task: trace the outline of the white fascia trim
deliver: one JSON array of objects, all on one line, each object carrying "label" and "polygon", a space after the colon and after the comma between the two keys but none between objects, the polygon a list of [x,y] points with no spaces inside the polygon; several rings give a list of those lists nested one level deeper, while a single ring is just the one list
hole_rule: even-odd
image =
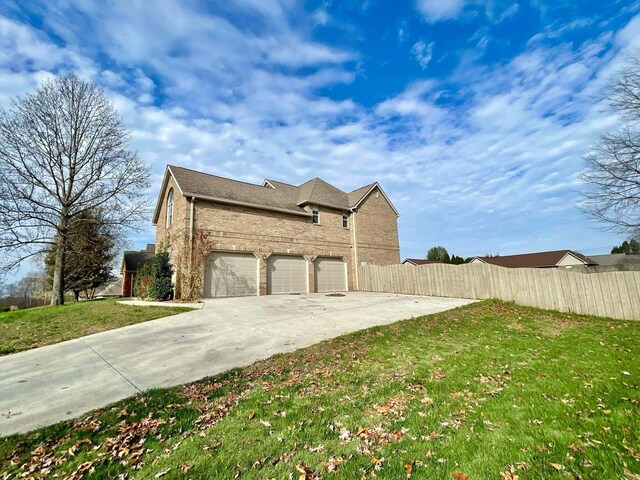
[{"label": "white fascia trim", "polygon": [[287,209],[256,204],[252,203],[233,200],[187,192],[183,194],[189,197],[221,203],[242,206],[264,210],[273,211],[307,217],[311,217],[312,214],[305,212],[298,212]]},{"label": "white fascia trim", "polygon": [[275,189],[277,188],[267,180],[265,179],[263,183],[263,187],[269,187]]},{"label": "white fascia trim", "polygon": [[322,206],[323,207],[341,211],[345,212],[349,212],[353,211],[353,209],[349,207],[339,206],[307,201],[309,200],[305,200],[305,201],[297,203],[297,205],[301,207],[305,205],[318,206],[318,207]]}]

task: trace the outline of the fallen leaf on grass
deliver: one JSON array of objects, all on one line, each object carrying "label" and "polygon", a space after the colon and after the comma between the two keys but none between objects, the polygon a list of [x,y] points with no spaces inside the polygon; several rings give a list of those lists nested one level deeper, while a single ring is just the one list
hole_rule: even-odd
[{"label": "fallen leaf on grass", "polygon": [[511,469],[503,472],[500,472],[501,480],[519,480],[519,476],[515,473],[515,468],[514,470],[512,466]]},{"label": "fallen leaf on grass", "polygon": [[385,460],[384,457],[380,458],[372,457],[371,459],[373,466],[374,464],[374,469],[375,471],[379,471],[382,469],[384,461]]},{"label": "fallen leaf on grass", "polygon": [[626,475],[629,480],[640,480],[640,475],[632,472],[625,468],[624,470],[624,474]]},{"label": "fallen leaf on grass", "polygon": [[326,452],[326,447],[325,449],[324,445],[320,445],[316,447],[309,447],[308,450],[312,453],[322,453]]},{"label": "fallen leaf on grass", "polygon": [[408,464],[407,463],[404,467],[406,474],[406,478],[408,478],[411,476],[413,469],[413,468],[415,461],[412,459],[411,459]]},{"label": "fallen leaf on grass", "polygon": [[456,480],[468,480],[469,477],[461,472],[455,471],[452,473],[452,477]]},{"label": "fallen leaf on grass", "polygon": [[322,476],[318,474],[312,469],[302,464],[296,465],[296,470],[301,473],[298,480],[321,480]]},{"label": "fallen leaf on grass", "polygon": [[333,456],[329,458],[328,462],[323,462],[322,466],[324,471],[326,472],[333,473],[337,472],[339,466],[343,461],[342,457],[333,457]]},{"label": "fallen leaf on grass", "polygon": [[214,450],[223,444],[221,443],[223,442],[219,441],[211,445],[203,445],[201,448],[201,450],[205,451],[209,451]]}]

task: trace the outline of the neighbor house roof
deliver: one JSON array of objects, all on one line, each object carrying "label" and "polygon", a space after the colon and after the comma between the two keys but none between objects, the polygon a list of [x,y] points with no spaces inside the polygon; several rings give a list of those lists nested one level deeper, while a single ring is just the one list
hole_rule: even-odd
[{"label": "neighbor house roof", "polygon": [[437,263],[442,263],[441,261],[435,260],[430,260],[418,258],[407,258],[402,262],[403,264],[408,263],[416,265],[432,264]]},{"label": "neighbor house roof", "polygon": [[599,265],[604,266],[618,266],[628,264],[640,263],[640,255],[633,255],[635,254],[627,255],[623,253],[621,254],[615,254],[593,255],[589,257],[593,260]]},{"label": "neighbor house roof", "polygon": [[153,223],[157,223],[161,202],[170,176],[172,176],[180,191],[185,196],[225,203],[277,211],[304,216],[312,215],[302,207],[309,204],[318,205],[347,211],[357,208],[364,198],[377,186],[397,215],[398,213],[378,184],[373,183],[350,192],[345,192],[319,178],[315,178],[298,186],[270,179],[266,180],[260,185],[240,181],[175,166],[169,165],[165,174],[154,216]]},{"label": "neighbor house roof", "polygon": [[122,277],[119,277],[118,279],[111,283],[103,287],[95,293],[95,297],[108,297],[121,296],[122,292]]},{"label": "neighbor house roof", "polygon": [[155,252],[155,244],[148,244],[145,250],[135,251],[125,251],[123,255],[122,271],[135,272],[140,267],[149,261],[154,258]]},{"label": "neighbor house roof", "polygon": [[508,268],[536,268],[553,267],[558,265],[562,259],[569,255],[573,256],[587,265],[598,265],[595,261],[577,252],[569,250],[557,250],[553,251],[503,256],[495,256],[491,257],[485,256],[475,258],[487,263]]}]

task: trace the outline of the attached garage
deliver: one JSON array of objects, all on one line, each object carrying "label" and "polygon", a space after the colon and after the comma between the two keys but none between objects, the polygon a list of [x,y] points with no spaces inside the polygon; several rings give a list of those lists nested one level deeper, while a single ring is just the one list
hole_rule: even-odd
[{"label": "attached garage", "polygon": [[315,262],[315,277],[316,291],[319,293],[336,292],[347,291],[347,285],[346,264],[342,258],[318,257]]},{"label": "attached garage", "polygon": [[213,298],[222,297],[226,297],[249,296],[258,294],[259,273],[257,257],[251,253],[221,252],[214,252],[211,256],[205,270],[205,280],[204,289],[205,297]]},{"label": "attached garage", "polygon": [[307,260],[301,256],[271,255],[267,261],[267,294],[274,294],[306,293],[308,290],[308,279]]}]

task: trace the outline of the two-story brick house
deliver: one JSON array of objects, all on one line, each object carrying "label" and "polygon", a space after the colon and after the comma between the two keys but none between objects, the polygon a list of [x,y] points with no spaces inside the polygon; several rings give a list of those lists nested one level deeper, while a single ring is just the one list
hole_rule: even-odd
[{"label": "two-story brick house", "polygon": [[246,183],[174,166],[167,166],[153,219],[156,230],[156,246],[168,249],[179,274],[198,239],[205,235],[210,250],[204,263],[203,297],[211,297],[356,290],[358,283],[356,266],[367,263],[381,265],[400,263],[397,223],[398,212],[377,182],[347,193],[316,177],[298,186],[267,179],[262,185]]}]

